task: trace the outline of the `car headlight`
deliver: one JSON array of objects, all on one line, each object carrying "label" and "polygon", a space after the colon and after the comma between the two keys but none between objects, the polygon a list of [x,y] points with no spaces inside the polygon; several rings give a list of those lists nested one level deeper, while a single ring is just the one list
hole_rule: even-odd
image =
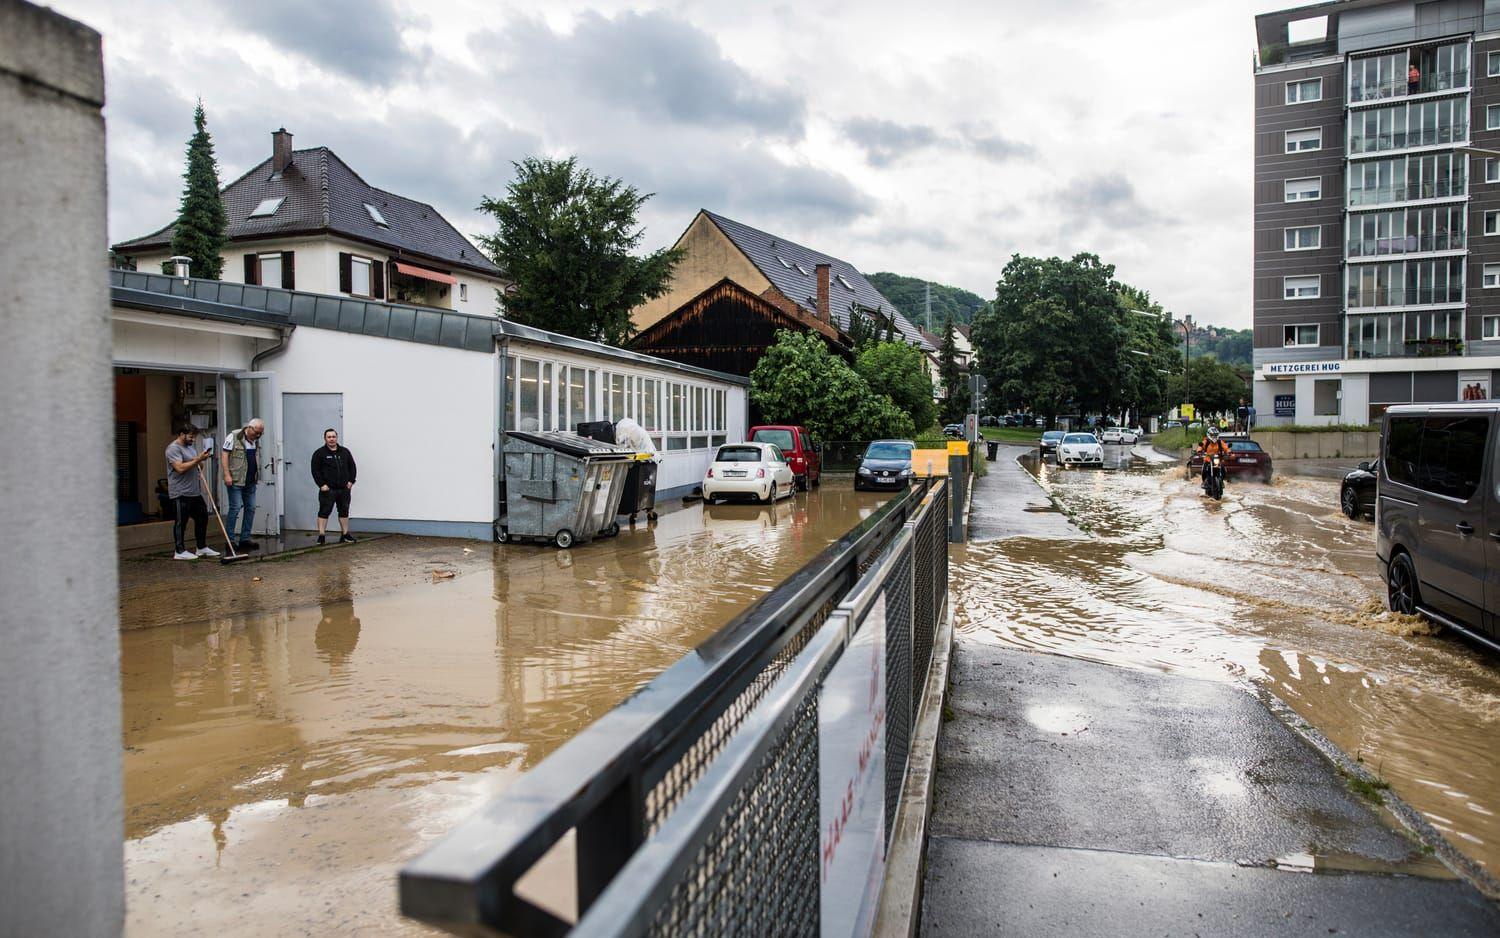
[{"label": "car headlight", "polygon": [[872,473],[868,467],[862,465],[858,468],[857,473],[863,475],[871,475]]},{"label": "car headlight", "polygon": [[900,472],[901,477],[907,477],[911,476],[913,471],[910,467],[905,467]]}]

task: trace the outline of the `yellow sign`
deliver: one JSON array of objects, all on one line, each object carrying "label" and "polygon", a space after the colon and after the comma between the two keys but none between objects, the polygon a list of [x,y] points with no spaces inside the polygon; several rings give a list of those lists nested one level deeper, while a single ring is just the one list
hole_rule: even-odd
[{"label": "yellow sign", "polygon": [[1191,420],[1195,418],[1195,405],[1188,403],[1180,404],[1179,411],[1183,419]]},{"label": "yellow sign", "polygon": [[914,449],[912,455],[912,464],[913,474],[919,477],[947,475],[948,465],[948,452],[943,449]]},{"label": "yellow sign", "polygon": [[951,440],[947,442],[947,451],[949,455],[967,456],[969,453],[969,444],[965,441],[957,441]]}]

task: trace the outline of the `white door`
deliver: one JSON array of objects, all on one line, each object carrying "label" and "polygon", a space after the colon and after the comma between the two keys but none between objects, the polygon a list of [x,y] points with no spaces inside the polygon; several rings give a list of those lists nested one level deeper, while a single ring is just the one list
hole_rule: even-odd
[{"label": "white door", "polygon": [[[265,434],[257,444],[264,448],[260,460],[266,471],[258,477],[256,489],[256,509],[252,531],[254,535],[272,537],[279,535],[282,510],[280,481],[281,429],[280,399],[276,392],[275,378],[273,372],[242,372],[220,377],[220,441],[230,432],[242,428],[251,418],[260,418],[265,426]],[[221,507],[228,502],[221,500]]]}]

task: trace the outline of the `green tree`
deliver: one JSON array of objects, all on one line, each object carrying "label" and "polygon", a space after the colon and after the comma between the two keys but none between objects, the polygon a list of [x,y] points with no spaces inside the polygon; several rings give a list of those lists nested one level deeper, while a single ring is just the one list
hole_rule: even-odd
[{"label": "green tree", "polygon": [[972,333],[987,376],[991,411],[1022,409],[1046,418],[1049,427],[1071,402],[1074,396],[1072,357],[1077,353],[1074,337],[1075,316],[1056,298],[1036,298],[1018,311],[1015,317],[1003,320],[993,314],[983,317],[974,324]]},{"label": "green tree", "polygon": [[928,287],[931,292],[931,307],[935,323],[949,318],[958,323],[972,323],[976,314],[986,304],[982,297],[961,288],[888,272],[877,272],[868,275],[867,279],[910,321],[924,326]]},{"label": "green tree", "polygon": [[[206,128],[206,115],[200,99],[194,111],[195,131],[187,143],[183,193],[171,243],[171,254],[191,258],[190,275],[215,280],[221,278],[223,263],[222,249],[227,239],[227,216],[220,192],[219,178],[212,138]],[[171,273],[171,261],[163,263],[163,272]]]},{"label": "green tree", "polygon": [[636,221],[641,206],[651,197],[616,179],[596,176],[571,157],[564,160],[528,158],[514,165],[516,172],[502,200],[485,196],[478,209],[496,218],[497,232],[479,240],[513,285],[504,302],[507,316],[520,322],[577,337],[621,345],[634,334],[629,312],[644,301],[664,295],[682,251],[664,248],[640,258],[633,253],[645,234]]},{"label": "green tree", "polygon": [[924,355],[918,347],[902,342],[867,342],[859,349],[854,368],[875,393],[888,397],[898,408],[909,416],[914,427],[924,429],[931,426],[936,418],[936,408],[933,396],[933,386],[925,367]]},{"label": "green tree", "polygon": [[821,337],[809,332],[779,330],[776,343],[761,358],[751,373],[750,402],[769,422],[805,425],[816,439],[861,441],[879,438],[913,436],[912,420],[885,395],[876,393],[862,377],[843,360],[831,354]]},{"label": "green tree", "polygon": [[970,396],[966,375],[957,362],[957,354],[954,323],[950,318],[945,324],[942,343],[939,352],[939,378],[944,390],[941,417],[944,424],[962,422],[969,409]]},{"label": "green tree", "polygon": [[1241,397],[1249,399],[1249,392],[1244,379],[1234,367],[1209,356],[1192,358],[1188,370],[1188,384],[1185,391],[1180,366],[1169,382],[1173,403],[1187,402],[1193,404],[1201,416],[1234,411]]}]

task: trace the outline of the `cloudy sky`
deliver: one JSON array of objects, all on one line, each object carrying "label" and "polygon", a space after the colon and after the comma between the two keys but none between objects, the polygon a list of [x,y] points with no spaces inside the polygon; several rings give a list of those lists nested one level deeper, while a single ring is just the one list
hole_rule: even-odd
[{"label": "cloudy sky", "polygon": [[112,241],[140,235],[167,223],[175,211],[193,100],[204,100],[225,183],[270,154],[270,131],[286,125],[300,148],[327,144],[373,185],[433,203],[466,234],[491,230],[474,208],[483,196],[502,193],[514,159],[577,154],[585,165],[656,194],[643,214],[647,247],[670,244],[702,206],[874,270],[889,270],[959,285],[987,297],[1009,255],[1095,252],[1177,314],[1244,328],[1250,321],[1253,14],[1288,4],[1237,0],[1207,4],[1145,0],[1006,0],[1002,3],[805,2],[792,5],[701,0],[663,3],[292,0],[213,4],[128,0],[60,0],[55,7],[101,31],[105,40]]}]

